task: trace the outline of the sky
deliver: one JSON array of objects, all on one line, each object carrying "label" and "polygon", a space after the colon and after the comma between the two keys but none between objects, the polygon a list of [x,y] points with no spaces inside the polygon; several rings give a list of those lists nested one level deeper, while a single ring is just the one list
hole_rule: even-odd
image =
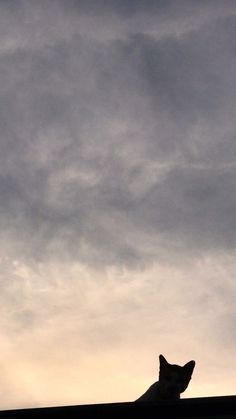
[{"label": "sky", "polygon": [[0,409],[126,401],[137,399],[158,377],[158,357],[161,352],[170,363],[183,365],[192,359],[197,362],[190,385],[183,397],[221,396],[236,393],[236,304],[236,114],[236,4],[234,0],[0,0],[0,302]]}]

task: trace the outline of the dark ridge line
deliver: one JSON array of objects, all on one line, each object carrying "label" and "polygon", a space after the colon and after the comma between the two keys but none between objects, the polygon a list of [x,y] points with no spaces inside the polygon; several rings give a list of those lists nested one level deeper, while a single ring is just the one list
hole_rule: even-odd
[{"label": "dark ridge line", "polygon": [[126,417],[133,419],[151,419],[184,418],[188,419],[195,418],[212,418],[217,419],[236,418],[236,395],[228,396],[216,396],[210,397],[188,398],[170,402],[166,401],[162,401],[157,403],[131,402],[100,404],[92,404],[69,406],[41,407],[33,408],[6,410],[0,410],[0,419],[24,419],[39,418],[72,419],[76,418],[81,419],[122,419]]}]

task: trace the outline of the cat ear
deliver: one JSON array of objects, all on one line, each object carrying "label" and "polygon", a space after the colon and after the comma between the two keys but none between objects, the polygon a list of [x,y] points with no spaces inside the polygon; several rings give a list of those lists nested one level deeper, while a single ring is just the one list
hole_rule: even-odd
[{"label": "cat ear", "polygon": [[159,355],[160,367],[164,367],[168,365],[168,363],[164,356],[161,354]]},{"label": "cat ear", "polygon": [[195,366],[195,361],[191,360],[193,361],[190,361],[183,366],[185,367],[183,367],[188,375],[191,376],[193,372],[193,370]]}]

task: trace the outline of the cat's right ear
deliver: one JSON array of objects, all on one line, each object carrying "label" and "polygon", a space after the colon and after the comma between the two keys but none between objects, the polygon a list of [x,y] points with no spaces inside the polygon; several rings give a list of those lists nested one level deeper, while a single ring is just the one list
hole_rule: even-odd
[{"label": "cat's right ear", "polygon": [[195,361],[191,360],[193,361],[189,361],[186,365],[185,363],[184,368],[188,375],[191,377],[191,376],[193,372],[194,366],[195,368]]}]

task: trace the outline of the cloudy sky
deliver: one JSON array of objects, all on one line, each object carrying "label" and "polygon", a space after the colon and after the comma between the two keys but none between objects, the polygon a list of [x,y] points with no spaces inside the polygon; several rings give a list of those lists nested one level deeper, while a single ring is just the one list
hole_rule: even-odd
[{"label": "cloudy sky", "polygon": [[236,257],[236,2],[228,0],[0,0],[0,287],[0,369],[0,408],[126,401],[135,400],[158,376],[158,354],[163,353],[171,363],[183,364],[192,359],[196,359],[196,367],[191,384],[184,397],[236,394]]}]

